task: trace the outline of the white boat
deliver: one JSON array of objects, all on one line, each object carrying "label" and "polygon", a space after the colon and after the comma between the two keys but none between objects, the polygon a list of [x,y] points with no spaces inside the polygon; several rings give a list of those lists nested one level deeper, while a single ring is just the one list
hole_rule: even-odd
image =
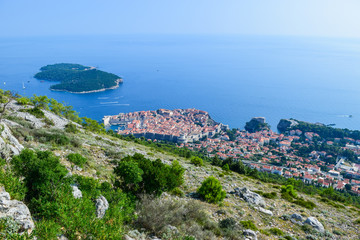
[{"label": "white boat", "polygon": [[24,82],[22,84],[22,88],[25,89]]}]

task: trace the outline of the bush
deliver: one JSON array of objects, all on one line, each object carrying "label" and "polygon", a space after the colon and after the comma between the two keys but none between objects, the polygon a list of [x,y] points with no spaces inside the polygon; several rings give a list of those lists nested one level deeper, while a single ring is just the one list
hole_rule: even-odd
[{"label": "bush", "polygon": [[79,131],[76,126],[76,125],[69,122],[69,123],[65,125],[65,131],[69,133],[78,133]]},{"label": "bush", "polygon": [[283,236],[284,234],[285,233],[281,230],[277,228],[270,228],[269,231],[271,234],[279,236]]},{"label": "bush", "polygon": [[246,220],[248,221],[240,221],[240,224],[244,227],[242,228],[249,229],[250,229],[254,231],[257,231],[258,229],[254,223],[250,220]]},{"label": "bush", "polygon": [[31,114],[37,118],[44,118],[45,116],[44,112],[38,107],[33,107],[35,108],[26,109],[22,110]]},{"label": "bush", "polygon": [[316,206],[316,204],[310,201],[305,201],[304,199],[300,198],[292,202],[296,204],[304,207],[311,210],[315,208]]},{"label": "bush", "polygon": [[219,180],[212,176],[211,176],[206,179],[205,179],[200,187],[197,191],[201,198],[206,201],[210,203],[218,203],[222,202],[226,195],[226,192],[222,190],[222,188],[221,184]]},{"label": "bush", "polygon": [[[39,239],[56,239],[58,235],[64,234],[69,239],[121,239],[123,235],[123,221],[130,221],[133,217],[133,213],[134,205],[127,195],[115,189],[108,183],[104,183],[100,184],[98,180],[82,176],[66,177],[67,172],[64,166],[60,164],[59,158],[55,156],[50,152],[33,151],[25,149],[11,161],[14,172],[20,176],[24,176],[24,181],[28,191],[25,198],[32,214],[36,219],[36,234]],[[98,219],[95,214],[96,210],[94,199],[100,195],[101,194],[109,201],[109,207],[103,219]],[[76,199],[72,196],[72,192],[70,186],[75,180],[83,194],[82,198]]]},{"label": "bush", "polygon": [[295,190],[294,191],[294,186],[290,185],[286,185],[288,186],[284,186],[281,188],[282,198],[283,198],[290,201],[293,199],[291,198],[297,198],[297,194]]},{"label": "bush", "polygon": [[170,191],[179,186],[183,183],[183,176],[185,169],[180,165],[178,161],[173,161],[171,166],[165,164],[159,159],[152,161],[139,154],[135,154],[132,156],[128,156],[118,163],[118,166],[114,170],[114,172],[118,178],[117,185],[119,187],[123,187],[125,191],[138,195],[144,193],[153,194],[157,196],[161,195],[162,192],[166,191]]},{"label": "bush", "polygon": [[78,166],[83,167],[83,166],[87,161],[87,159],[80,154],[78,153],[70,153],[67,157],[68,161],[69,161],[74,164]]},{"label": "bush", "polygon": [[47,143],[51,143],[57,145],[63,146],[68,144],[70,143],[70,139],[63,133],[62,132],[52,131],[48,132],[43,130],[37,130],[33,132],[34,136],[35,137],[40,141],[38,142]]},{"label": "bush", "polygon": [[23,105],[30,105],[31,103],[30,99],[26,97],[20,97],[22,98],[17,98],[16,100],[18,104]]},{"label": "bush", "polygon": [[193,156],[192,158],[191,156],[190,162],[196,166],[203,166],[203,160],[199,157]]},{"label": "bush", "polygon": [[219,223],[219,227],[223,229],[227,229],[231,230],[235,228],[236,224],[236,223],[235,219],[231,218],[227,218],[225,219],[220,221]]},{"label": "bush", "polygon": [[6,170],[3,168],[6,163],[6,161],[2,159],[0,159],[0,183],[10,195],[12,199],[16,199],[21,201],[25,198],[26,189],[25,185],[22,180],[14,174],[12,170],[7,168]]},{"label": "bush", "polygon": [[222,170],[228,172],[226,171],[230,171],[229,165],[228,164],[224,164],[226,165],[222,166]]},{"label": "bush", "polygon": [[70,181],[65,178],[67,171],[65,167],[60,164],[60,160],[49,151],[41,152],[42,151],[35,152],[26,148],[17,156],[13,157],[12,161],[13,169],[16,174],[24,177],[24,182],[28,190],[24,199],[31,204],[29,204],[36,216],[41,217],[57,217],[59,212],[57,199],[61,195],[63,191],[69,191],[70,186],[62,183]]}]

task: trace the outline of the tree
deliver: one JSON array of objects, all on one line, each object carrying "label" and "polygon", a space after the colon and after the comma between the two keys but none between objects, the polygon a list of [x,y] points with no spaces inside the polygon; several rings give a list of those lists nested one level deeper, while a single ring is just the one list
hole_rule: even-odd
[{"label": "tree", "polygon": [[221,184],[219,180],[212,176],[210,176],[202,182],[202,184],[198,190],[197,192],[203,200],[204,200],[210,203],[221,203],[226,196],[226,193],[222,188]]},{"label": "tree", "polygon": [[35,93],[34,95],[31,99],[31,101],[34,105],[36,107],[43,109],[48,110],[49,108],[50,99],[46,96],[37,96]]},{"label": "tree", "polygon": [[352,188],[351,184],[346,184],[345,186],[345,190],[348,192],[350,192]]},{"label": "tree", "polygon": [[221,161],[217,155],[215,155],[212,160],[211,164],[215,166],[221,166],[222,164],[222,159]]}]

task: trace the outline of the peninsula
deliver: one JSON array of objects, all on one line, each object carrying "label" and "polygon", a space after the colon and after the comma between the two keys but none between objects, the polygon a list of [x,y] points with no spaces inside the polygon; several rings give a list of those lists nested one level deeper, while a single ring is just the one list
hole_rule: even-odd
[{"label": "peninsula", "polygon": [[195,109],[176,109],[174,110],[161,109],[154,111],[144,111],[128,113],[120,113],[119,115],[111,116],[105,116],[103,119],[105,126],[114,125],[119,125],[120,127],[118,133],[122,135],[133,135],[136,137],[144,137],[148,139],[154,139],[170,141],[180,143],[184,143],[198,141],[203,138],[209,137],[228,129],[228,126],[218,123],[211,119],[211,118],[207,112]]},{"label": "peninsula", "polygon": [[79,64],[63,63],[57,63],[59,64],[48,65],[41,68],[39,73],[35,74],[34,78],[41,80],[53,81],[60,82],[60,83],[51,86],[50,89],[56,91],[64,91],[74,93],[87,93],[98,92],[117,88],[119,84],[123,82],[122,78],[114,74],[106,72],[99,70],[94,67],[84,66]]}]

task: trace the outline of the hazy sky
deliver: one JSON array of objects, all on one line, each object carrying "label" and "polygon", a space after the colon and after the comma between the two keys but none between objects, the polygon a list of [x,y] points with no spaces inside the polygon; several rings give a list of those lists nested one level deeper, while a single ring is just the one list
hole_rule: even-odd
[{"label": "hazy sky", "polygon": [[0,37],[14,36],[47,35],[100,34],[158,33],[167,34],[252,34],[281,35],[301,35],[347,37],[360,37],[360,0],[60,0],[0,0]]}]

